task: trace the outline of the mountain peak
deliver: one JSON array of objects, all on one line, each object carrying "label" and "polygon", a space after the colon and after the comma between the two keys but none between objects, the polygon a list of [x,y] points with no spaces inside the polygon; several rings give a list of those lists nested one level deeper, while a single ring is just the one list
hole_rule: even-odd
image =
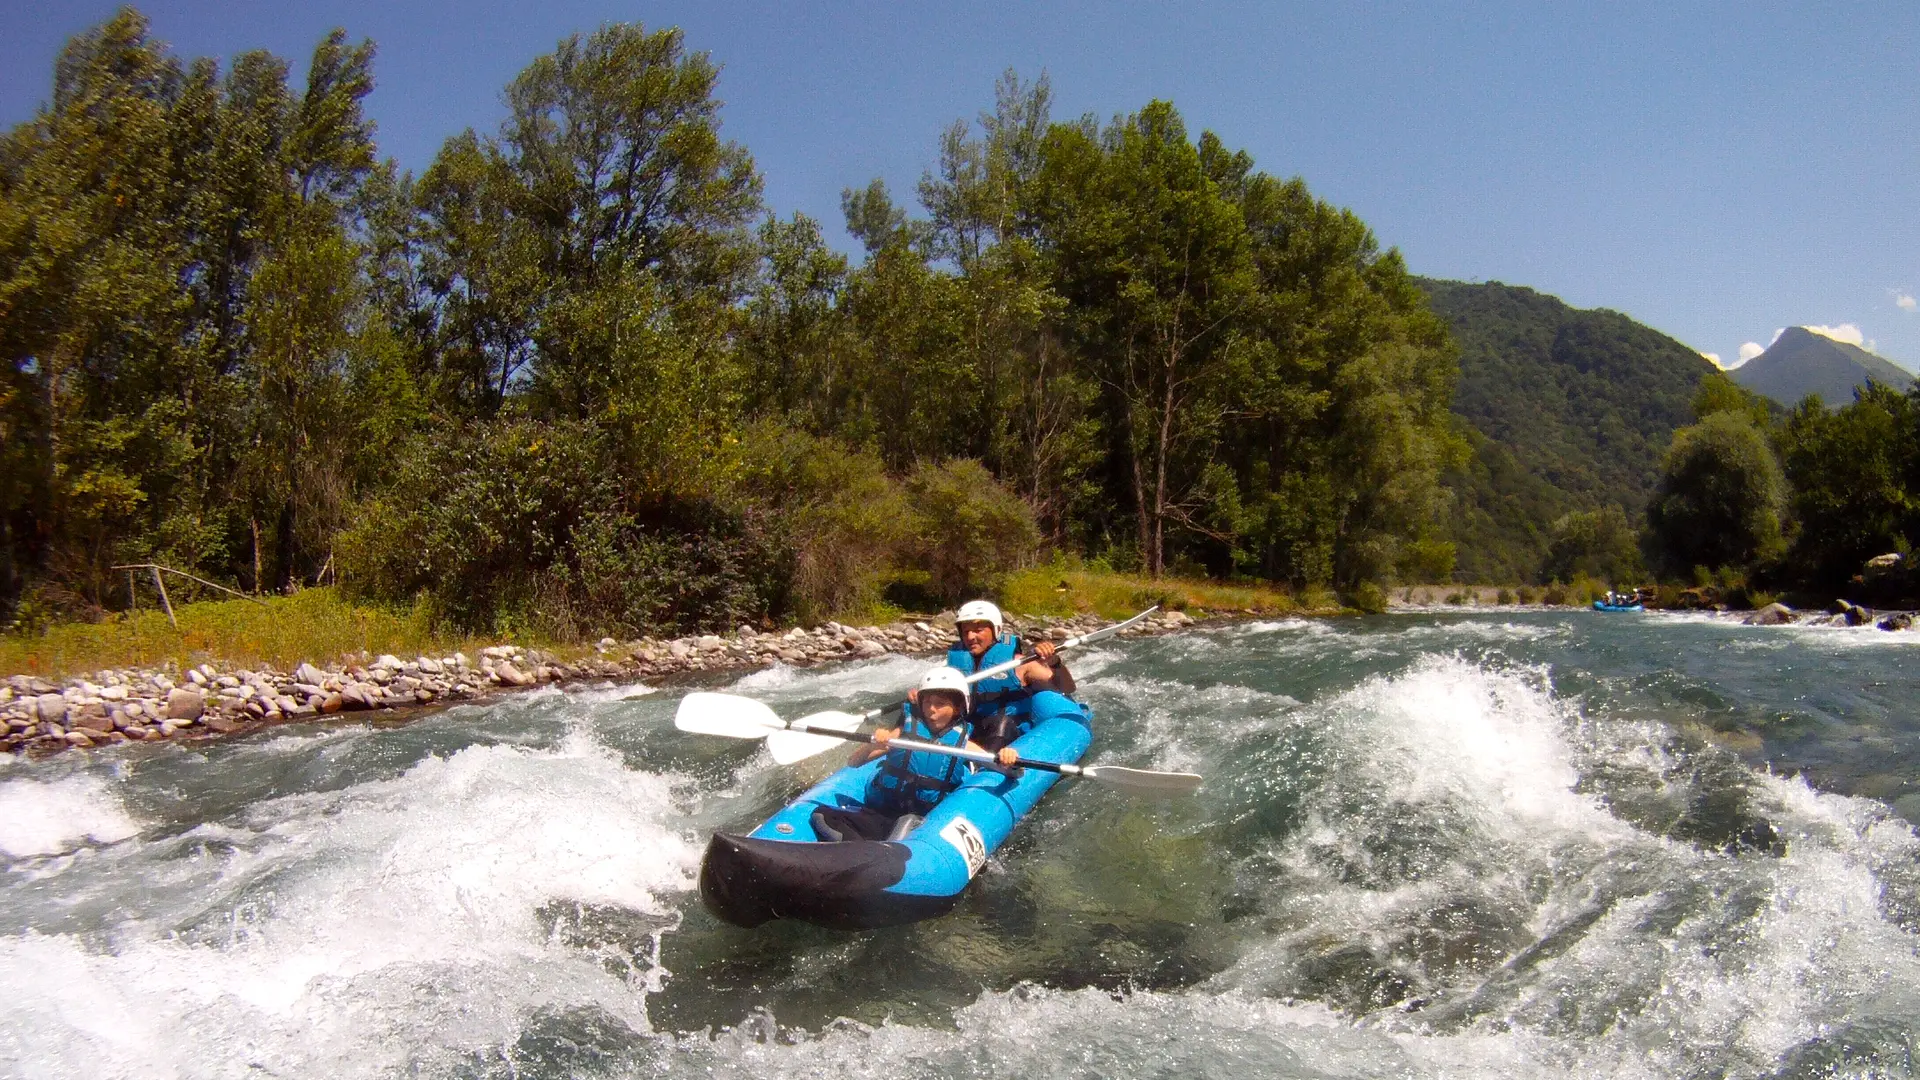
[{"label": "mountain peak", "polygon": [[1864,387],[1869,381],[1905,391],[1914,381],[1914,376],[1890,361],[1853,344],[1830,337],[1803,326],[1785,327],[1765,351],[1729,373],[1736,382],[1784,405],[1793,406],[1809,394],[1818,394],[1825,404],[1835,408],[1852,402],[1856,388]]}]

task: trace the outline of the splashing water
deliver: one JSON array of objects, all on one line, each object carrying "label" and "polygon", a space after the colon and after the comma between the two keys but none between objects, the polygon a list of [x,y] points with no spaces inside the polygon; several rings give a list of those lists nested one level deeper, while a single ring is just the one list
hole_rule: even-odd
[{"label": "splashing water", "polygon": [[[1529,612],[1256,623],[1090,649],[1074,662],[1099,721],[1091,760],[1202,771],[1208,784],[1182,803],[1131,802],[1090,785],[1057,788],[942,920],[856,935],[778,924],[743,932],[705,914],[691,889],[707,833],[754,824],[832,763],[775,767],[755,745],[683,735],[670,726],[679,691],[603,685],[450,709],[397,729],[349,723],[280,728],[225,743],[139,747],[1,766],[0,1059],[9,1075],[94,1077],[351,1076],[1419,1076],[1910,1076],[1920,1014],[1920,842],[1903,814],[1920,812],[1917,677],[1886,637],[1735,628],[1708,620]],[[772,668],[734,684],[787,714],[885,703],[919,672],[920,659],[890,658],[818,670]]]}]

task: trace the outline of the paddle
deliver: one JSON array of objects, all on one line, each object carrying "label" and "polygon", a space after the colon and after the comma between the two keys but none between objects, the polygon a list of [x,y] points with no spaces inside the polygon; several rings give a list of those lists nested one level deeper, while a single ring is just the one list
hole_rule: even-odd
[{"label": "paddle", "polygon": [[[838,744],[833,736],[806,733],[803,728],[797,727],[774,733],[768,740],[768,747],[776,762],[786,764],[824,753]],[[901,706],[898,704],[857,715],[838,711],[827,711],[803,717],[797,724],[841,732],[855,731],[863,724],[900,711]],[[1143,621],[1160,608],[1155,605],[1125,620],[1082,635],[1068,638],[1057,646],[1058,651],[1095,643],[1115,635]],[[1032,655],[1016,658],[968,675],[967,680],[970,684],[997,676],[1031,660]]]},{"label": "paddle", "polygon": [[[818,738],[860,743],[873,743],[873,737],[835,726],[815,725],[812,718],[784,722],[766,705],[751,699],[708,692],[694,692],[683,699],[676,715],[676,727],[683,731],[743,739],[758,739],[782,732],[803,732]],[[1018,766],[1083,778],[1138,795],[1167,796],[1188,794],[1197,788],[1202,779],[1198,774],[1154,771],[1104,765],[1085,766],[1022,759]],[[885,744],[890,748],[928,752],[986,764],[997,764],[996,756],[988,752],[940,745],[898,736]],[[870,714],[833,714],[835,724],[849,723],[854,727],[887,710],[876,710]]]}]

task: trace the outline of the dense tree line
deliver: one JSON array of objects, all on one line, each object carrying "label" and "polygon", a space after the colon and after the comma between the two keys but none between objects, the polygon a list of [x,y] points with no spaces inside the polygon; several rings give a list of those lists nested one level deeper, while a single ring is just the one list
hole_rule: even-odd
[{"label": "dense tree line", "polygon": [[1697,423],[1677,431],[1666,456],[1660,485],[1647,514],[1647,549],[1656,568],[1671,578],[1697,581],[1743,579],[1772,590],[1842,593],[1878,602],[1912,602],[1920,597],[1920,580],[1906,560],[1891,568],[1868,568],[1867,561],[1886,554],[1906,554],[1920,530],[1920,387],[1903,392],[1874,383],[1856,392],[1854,400],[1835,410],[1813,395],[1786,412],[1719,374],[1704,381],[1693,405]]},{"label": "dense tree line", "polygon": [[456,625],[579,633],[730,622],[861,604],[890,582],[948,600],[1047,546],[1158,574],[1176,568],[1343,588],[1387,578],[1444,578],[1452,568],[1440,474],[1468,460],[1447,410],[1457,371],[1447,331],[1394,251],[1381,249],[1364,224],[1155,103],[1108,121],[1053,119],[1047,82],[1001,81],[992,111],[947,130],[912,211],[877,181],[845,193],[846,227],[864,251],[851,260],[828,245],[820,222],[769,215],[750,153],[722,136],[715,65],[672,32],[621,24],[565,40],[512,81],[498,130],[455,134],[419,177],[381,162],[362,104],[373,85],[373,47],[334,32],[316,48],[303,87],[268,53],[182,63],[127,9],[65,48],[48,103],[0,147],[0,601],[96,612],[127,600],[112,564],[150,558],[265,591],[329,577],[388,601],[424,600]]}]

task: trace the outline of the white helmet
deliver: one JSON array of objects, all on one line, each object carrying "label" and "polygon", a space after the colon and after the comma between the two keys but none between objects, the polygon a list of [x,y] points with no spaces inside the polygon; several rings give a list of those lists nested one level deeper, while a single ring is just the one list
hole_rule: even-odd
[{"label": "white helmet", "polygon": [[997,637],[1003,630],[1003,618],[1001,610],[992,602],[985,600],[974,600],[963,604],[958,610],[955,619],[957,626],[972,622],[986,622],[992,625]]},{"label": "white helmet", "polygon": [[945,665],[929,668],[920,681],[918,689],[921,694],[931,691],[946,691],[958,693],[964,703],[970,701],[970,686],[965,675],[955,668]]}]

